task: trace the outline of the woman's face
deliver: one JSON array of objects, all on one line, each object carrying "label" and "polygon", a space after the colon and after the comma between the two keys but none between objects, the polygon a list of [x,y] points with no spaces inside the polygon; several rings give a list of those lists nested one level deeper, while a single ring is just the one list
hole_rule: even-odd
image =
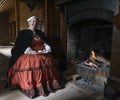
[{"label": "woman's face", "polygon": [[36,28],[37,27],[39,23],[38,23],[37,19],[33,19],[35,18],[31,19],[28,23],[30,27]]}]

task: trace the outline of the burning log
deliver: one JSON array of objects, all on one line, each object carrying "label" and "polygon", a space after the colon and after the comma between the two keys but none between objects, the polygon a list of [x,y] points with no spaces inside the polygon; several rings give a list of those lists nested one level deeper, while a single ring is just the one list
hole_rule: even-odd
[{"label": "burning log", "polygon": [[90,67],[97,67],[97,65],[90,61],[89,60],[89,59],[85,61],[84,64]]},{"label": "burning log", "polygon": [[94,51],[92,49],[90,56],[91,57],[87,59],[84,63],[84,64],[92,67],[92,66],[95,67],[101,67],[105,64],[104,61],[102,61],[98,59],[97,58]]},{"label": "burning log", "polygon": [[104,64],[105,63],[101,61],[96,59],[90,59],[90,58],[86,60],[84,64],[87,65],[97,67],[102,67]]}]

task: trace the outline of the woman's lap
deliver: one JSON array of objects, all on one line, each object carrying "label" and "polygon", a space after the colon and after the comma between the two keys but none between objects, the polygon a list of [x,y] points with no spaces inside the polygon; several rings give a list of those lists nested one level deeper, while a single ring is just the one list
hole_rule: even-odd
[{"label": "woman's lap", "polygon": [[[51,55],[47,54],[49,55],[24,55],[20,56],[16,62],[10,69],[8,74],[10,78],[11,82],[11,84],[20,86],[21,89],[28,92],[26,93],[30,93],[28,91],[31,90],[30,92],[31,94],[33,90],[36,89],[37,89],[38,92],[41,92],[42,93],[37,93],[40,94],[40,95],[44,93],[46,89],[47,89],[50,93],[51,89],[55,89],[54,90],[58,88],[59,89],[60,87],[58,81],[58,73],[55,67],[54,59],[53,59]],[[44,87],[47,88],[45,89],[44,88]],[[43,91],[44,92],[42,92],[40,91]],[[40,90],[42,89],[43,89],[43,90]]]}]

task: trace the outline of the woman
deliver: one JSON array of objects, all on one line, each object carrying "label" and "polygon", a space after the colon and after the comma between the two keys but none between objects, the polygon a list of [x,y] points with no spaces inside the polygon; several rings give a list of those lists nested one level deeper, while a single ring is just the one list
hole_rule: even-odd
[{"label": "woman", "polygon": [[14,46],[11,51],[12,55],[9,62],[10,69],[9,67],[8,75],[10,82],[11,87],[16,85],[20,87],[21,91],[30,98],[32,98],[36,96],[37,95],[42,95],[46,96],[49,93],[57,89],[60,89],[60,86],[58,82],[58,74],[56,70],[55,65],[54,59],[52,55],[52,51],[50,46],[48,44],[47,38],[43,32],[37,29],[38,23],[39,25],[39,19],[35,16],[33,16],[27,19],[29,25],[28,29],[25,29],[19,32]]}]

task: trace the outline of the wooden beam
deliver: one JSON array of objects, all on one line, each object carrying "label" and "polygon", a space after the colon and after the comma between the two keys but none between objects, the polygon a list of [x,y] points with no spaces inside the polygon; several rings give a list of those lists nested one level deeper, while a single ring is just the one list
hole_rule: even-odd
[{"label": "wooden beam", "polygon": [[45,32],[47,36],[48,34],[48,0],[45,0]]},{"label": "wooden beam", "polygon": [[15,15],[16,27],[16,33],[18,33],[19,29],[19,2],[20,1],[16,0],[15,5]]}]

